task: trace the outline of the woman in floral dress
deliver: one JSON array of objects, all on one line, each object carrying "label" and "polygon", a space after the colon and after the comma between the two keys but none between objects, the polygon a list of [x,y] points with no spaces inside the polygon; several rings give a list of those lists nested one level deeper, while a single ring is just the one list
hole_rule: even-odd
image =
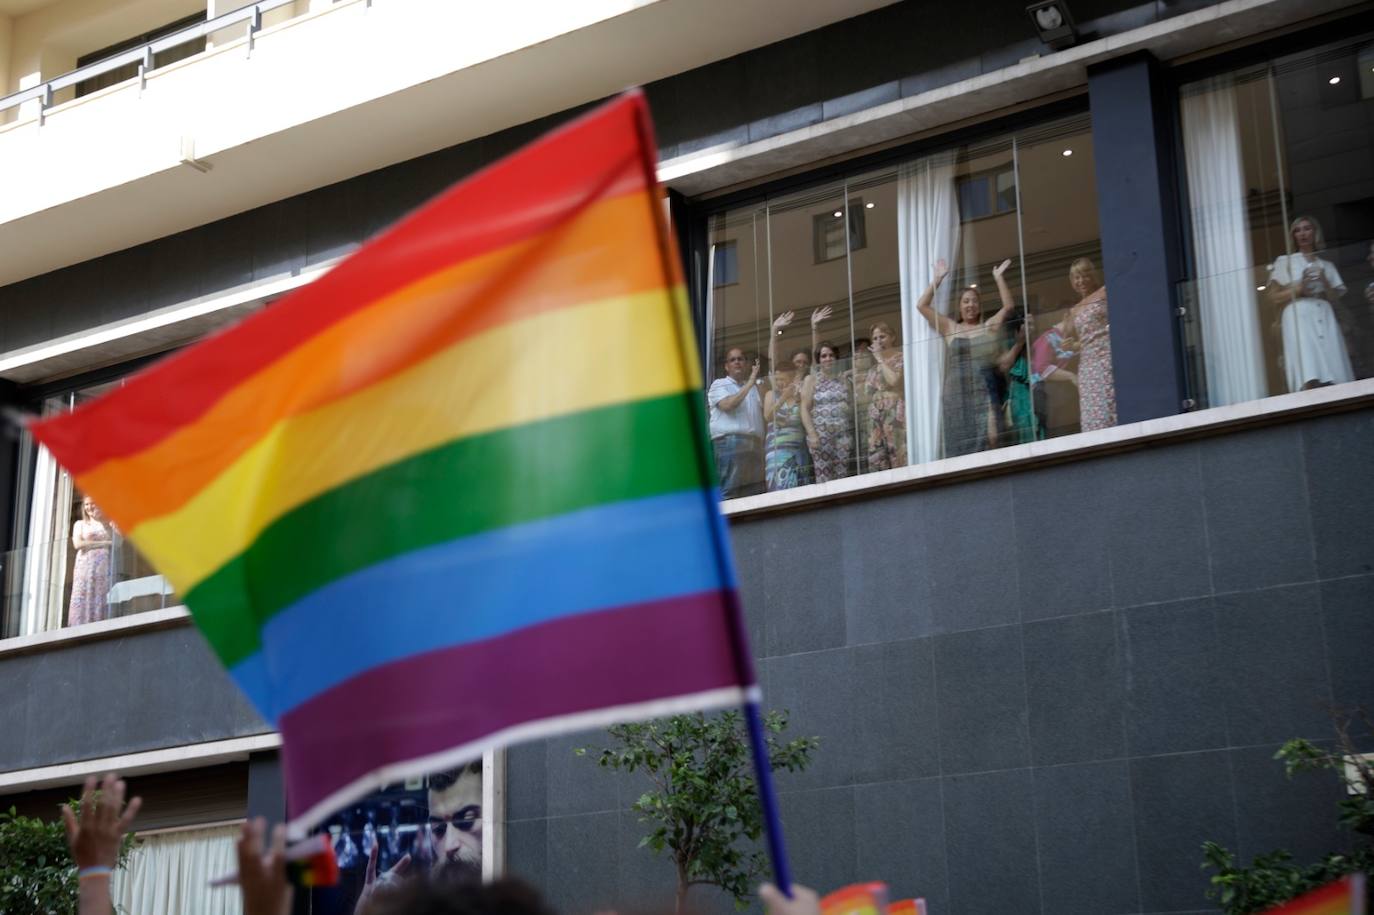
[{"label": "woman in floral dress", "polygon": [[850,385],[841,374],[837,348],[829,342],[822,342],[816,348],[817,371],[808,376],[802,390],[802,420],[805,427],[816,479],[819,483],[842,478],[849,474],[854,450],[853,408]]},{"label": "woman in floral dress", "polygon": [[1074,337],[1079,355],[1077,378],[1080,409],[1080,429],[1086,431],[1107,428],[1117,425],[1116,401],[1109,328],[1109,318],[1106,289],[1099,281],[1094,264],[1088,258],[1078,258],[1070,267],[1070,283],[1081,299],[1057,327],[1065,338]]},{"label": "woman in floral dress", "polygon": [[108,595],[112,584],[111,563],[112,525],[103,517],[103,513],[90,497],[86,496],[82,502],[82,519],[74,523],[72,535],[72,544],[77,553],[74,566],[72,587],[68,615],[68,625],[76,625],[106,619],[109,615]]},{"label": "woman in floral dress", "polygon": [[884,470],[907,465],[906,419],[904,397],[903,354],[895,334],[886,322],[880,322],[871,326],[869,350],[873,357],[873,364],[866,374],[864,384],[865,392],[871,396],[868,412],[868,469],[872,471]]},{"label": "woman in floral dress", "polygon": [[807,445],[807,437],[802,418],[801,392],[810,367],[810,355],[804,350],[796,351],[790,359],[791,372],[779,367],[776,355],[776,341],[782,328],[792,321],[793,313],[789,311],[774,321],[775,333],[770,336],[770,388],[764,399],[764,417],[767,424],[765,443],[765,471],[767,491],[772,492],[814,483],[811,458]]}]

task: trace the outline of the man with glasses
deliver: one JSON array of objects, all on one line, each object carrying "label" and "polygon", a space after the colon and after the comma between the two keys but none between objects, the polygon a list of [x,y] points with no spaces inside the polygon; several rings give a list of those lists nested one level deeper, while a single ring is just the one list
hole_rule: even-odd
[{"label": "man with glasses", "polygon": [[722,497],[728,499],[763,492],[764,454],[763,447],[764,425],[762,402],[756,385],[760,369],[759,359],[754,358],[751,369],[744,351],[737,346],[727,350],[724,366],[726,377],[714,380],[708,389],[709,423]]}]

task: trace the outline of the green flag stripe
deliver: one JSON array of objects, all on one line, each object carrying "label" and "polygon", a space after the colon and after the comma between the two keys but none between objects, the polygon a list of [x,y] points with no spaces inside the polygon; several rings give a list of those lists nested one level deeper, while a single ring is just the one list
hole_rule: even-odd
[{"label": "green flag stripe", "polygon": [[259,627],[275,614],[317,588],[361,568],[416,549],[478,533],[598,505],[714,485],[704,472],[711,466],[693,426],[703,421],[699,390],[581,412],[458,440],[393,464],[322,494],[276,520],[244,551],[184,595],[194,617],[223,662],[230,667],[259,648]]}]

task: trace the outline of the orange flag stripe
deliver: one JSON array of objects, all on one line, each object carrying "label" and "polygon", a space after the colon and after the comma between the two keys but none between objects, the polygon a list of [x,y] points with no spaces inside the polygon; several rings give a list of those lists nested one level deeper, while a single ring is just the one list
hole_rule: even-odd
[{"label": "orange flag stripe", "polygon": [[[519,318],[662,287],[662,268],[653,256],[625,257],[626,246],[651,248],[655,241],[644,230],[651,202],[644,191],[600,201],[563,227],[436,272],[345,318],[235,387],[196,422],[186,425],[136,455],[107,461],[81,476],[81,486],[102,495],[102,508],[129,528],[176,510],[228,468],[277,423],[351,395],[459,341]],[[388,343],[398,337],[389,328],[434,326],[423,346],[396,353]],[[526,258],[540,269],[523,271],[514,267]],[[359,339],[374,341],[365,352],[356,345]],[[502,308],[482,307],[499,298]]]}]

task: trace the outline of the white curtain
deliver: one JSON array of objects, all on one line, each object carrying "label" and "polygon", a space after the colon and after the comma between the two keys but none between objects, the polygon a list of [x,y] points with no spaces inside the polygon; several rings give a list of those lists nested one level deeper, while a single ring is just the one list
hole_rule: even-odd
[{"label": "white curtain", "polygon": [[237,871],[235,843],[240,831],[239,824],[172,831],[140,837],[124,869],[117,871],[112,882],[112,897],[119,911],[128,915],[190,915],[242,915],[241,895],[236,887],[209,888],[208,883],[213,879]]},{"label": "white curtain", "polygon": [[[38,445],[32,477],[32,496],[22,559],[23,577],[20,617],[20,634],[31,634],[61,627],[64,621],[62,598],[65,587],[68,533],[66,520],[70,512],[72,489],[69,475],[62,471],[48,450]],[[32,440],[26,437],[24,448],[32,447]]]},{"label": "white curtain", "polygon": [[1196,261],[1196,307],[1201,336],[1209,407],[1260,399],[1267,394],[1246,203],[1247,187],[1244,177],[1239,117],[1232,79],[1223,76],[1192,85],[1181,101],[1190,206]]},{"label": "white curtain", "polygon": [[[919,464],[941,458],[941,387],[945,344],[936,330],[916,311],[916,303],[931,281],[933,261],[943,258],[953,264],[958,249],[960,224],[954,176],[955,151],[946,151],[898,167],[898,244],[902,313],[902,332],[906,350],[905,384],[909,464]],[[932,306],[941,314],[949,314],[953,283],[945,283],[937,292]]]}]

